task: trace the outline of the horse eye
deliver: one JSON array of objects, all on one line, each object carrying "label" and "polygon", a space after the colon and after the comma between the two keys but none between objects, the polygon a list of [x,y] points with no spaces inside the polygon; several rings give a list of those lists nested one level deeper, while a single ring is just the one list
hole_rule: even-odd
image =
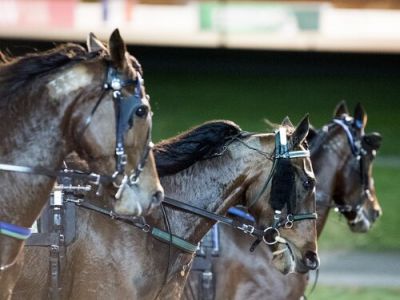
[{"label": "horse eye", "polygon": [[141,106],[137,109],[135,113],[138,117],[143,118],[147,116],[148,112],[148,107],[143,105]]},{"label": "horse eye", "polygon": [[312,190],[315,186],[315,181],[312,179],[308,179],[303,182],[303,187],[307,190]]}]

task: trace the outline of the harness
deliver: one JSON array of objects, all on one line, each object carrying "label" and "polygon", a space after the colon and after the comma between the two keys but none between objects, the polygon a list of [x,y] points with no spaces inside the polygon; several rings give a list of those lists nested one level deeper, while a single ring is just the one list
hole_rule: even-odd
[{"label": "harness", "polygon": [[362,146],[361,140],[358,140],[350,126],[354,125],[357,129],[361,130],[361,136],[364,134],[362,126],[360,122],[353,121],[353,119],[349,117],[344,117],[346,118],[333,119],[333,123],[339,125],[343,129],[345,133],[353,155],[359,161],[360,175],[360,180],[363,188],[362,193],[362,201],[358,204],[354,206],[349,204],[342,205],[336,204],[335,210],[343,214],[344,213],[354,212],[356,214],[356,218],[348,222],[353,223],[357,222],[358,217],[362,212],[362,207],[366,200],[371,198],[371,193],[369,189],[370,184],[369,179],[367,166],[366,159],[367,152]]},{"label": "harness", "polygon": [[[29,174],[40,175],[55,178],[66,178],[83,180],[91,184],[96,185],[100,189],[103,185],[112,183],[117,189],[115,198],[119,199],[124,189],[127,185],[131,186],[137,184],[141,173],[143,169],[149,153],[153,146],[151,139],[151,126],[148,130],[146,144],[139,161],[133,170],[128,174],[124,171],[127,163],[127,157],[125,150],[124,137],[127,131],[133,127],[134,114],[140,109],[144,109],[142,88],[143,80],[138,72],[136,80],[126,79],[113,67],[109,64],[106,71],[106,77],[103,86],[103,91],[85,122],[83,127],[77,137],[79,142],[84,133],[91,123],[94,114],[108,91],[111,91],[115,109],[116,119],[116,144],[115,148],[116,162],[116,170],[112,175],[81,172],[83,171],[66,169],[60,170],[52,170],[45,167],[39,166],[32,167],[9,164],[0,164],[0,171],[16,172]],[[0,222],[0,234],[15,238],[21,240],[26,240],[31,234],[31,230],[21,226],[4,222]],[[135,89],[133,94],[128,96],[123,96],[121,92],[121,88],[135,84]]]}]

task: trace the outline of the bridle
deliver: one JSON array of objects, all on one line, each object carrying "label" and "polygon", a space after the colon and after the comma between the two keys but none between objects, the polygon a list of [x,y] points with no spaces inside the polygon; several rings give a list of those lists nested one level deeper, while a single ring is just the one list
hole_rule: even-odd
[{"label": "bridle", "polygon": [[[137,72],[136,80],[128,79],[124,78],[111,64],[108,64],[102,93],[97,101],[78,134],[78,141],[79,143],[84,133],[91,123],[93,117],[104,97],[107,92],[111,90],[114,104],[116,119],[116,144],[115,148],[116,164],[116,171],[111,175],[67,169],[59,170],[53,170],[40,166],[33,167],[8,164],[0,164],[0,171],[16,172],[53,177],[77,179],[83,180],[100,188],[104,184],[112,184],[118,189],[115,195],[115,199],[119,199],[125,187],[138,184],[140,175],[143,170],[149,154],[153,146],[151,139],[151,122],[147,133],[146,144],[136,167],[127,174],[124,169],[127,163],[127,156],[125,152],[125,146],[124,139],[126,132],[132,128],[135,115],[140,117],[142,113],[148,114],[148,109],[143,103],[143,94],[142,90],[143,80],[139,72]],[[31,228],[26,228],[21,226],[0,221],[0,234],[20,240],[26,240],[31,234]],[[134,93],[128,96],[123,96],[120,89],[135,84]]]},{"label": "bridle", "polygon": [[[287,229],[293,228],[294,222],[305,220],[314,220],[318,218],[316,212],[308,213],[296,214],[292,212],[292,207],[289,199],[285,199],[285,203],[272,203],[272,207],[274,210],[273,223],[262,230],[263,234],[261,235],[253,235],[258,237],[249,250],[254,251],[257,245],[262,241],[268,245],[273,245],[279,242],[282,242],[279,229],[283,227]],[[249,207],[253,206],[261,197],[266,190],[276,173],[278,163],[282,160],[290,160],[296,158],[306,158],[310,157],[310,150],[295,150],[289,151],[287,143],[286,127],[280,127],[278,131],[275,132],[275,154],[272,167],[268,177],[262,188],[255,199],[250,203]],[[282,211],[285,205],[287,213],[286,216],[282,216]]]},{"label": "bridle", "polygon": [[[125,171],[125,167],[127,163],[127,155],[125,152],[125,133],[132,128],[135,114],[139,116],[143,113],[147,116],[148,109],[143,102],[143,95],[142,90],[143,80],[139,72],[136,72],[137,76],[136,80],[128,79],[124,79],[122,75],[112,66],[108,65],[105,81],[103,87],[103,92],[92,110],[78,136],[80,140],[91,122],[93,116],[107,91],[111,91],[114,102],[116,121],[116,143],[115,147],[116,165],[116,169],[111,177],[111,181],[118,190],[114,197],[118,200],[121,195],[123,190],[127,185],[132,186],[138,184],[140,175],[143,170],[149,154],[153,146],[151,139],[151,121],[146,137],[146,143],[141,156],[136,166],[128,175]],[[121,92],[122,88],[135,84],[134,93],[128,96],[123,96]]]},{"label": "bridle", "polygon": [[349,117],[342,118],[337,118],[333,119],[333,123],[339,125],[344,131],[347,137],[348,142],[351,149],[352,154],[356,159],[359,163],[360,177],[360,181],[362,185],[361,199],[360,203],[354,205],[346,204],[342,205],[338,204],[335,204],[335,210],[342,214],[349,213],[353,213],[357,216],[348,222],[353,223],[357,222],[358,218],[362,213],[362,209],[364,204],[366,200],[372,199],[371,193],[369,188],[370,186],[370,180],[368,174],[368,166],[366,161],[366,157],[368,152],[363,148],[362,144],[361,139],[357,139],[351,127],[353,125],[359,130],[361,130],[361,138],[364,134],[363,127],[361,122],[353,121],[353,119]]}]

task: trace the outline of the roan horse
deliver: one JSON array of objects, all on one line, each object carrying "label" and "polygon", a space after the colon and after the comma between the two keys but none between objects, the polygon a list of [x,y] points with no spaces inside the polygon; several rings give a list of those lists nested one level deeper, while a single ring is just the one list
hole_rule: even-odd
[{"label": "roan horse", "polygon": [[[30,228],[47,202],[57,176],[77,178],[105,187],[105,192],[114,195],[106,205],[111,205],[116,213],[136,215],[147,212],[151,205],[156,205],[162,200],[163,192],[158,179],[151,150],[151,116],[149,103],[142,83],[140,66],[128,54],[120,33],[116,29],[110,37],[108,50],[91,34],[89,40],[89,52],[75,44],[66,44],[45,52],[31,54],[18,58],[6,60],[0,67],[0,105],[1,139],[0,184],[1,188],[0,209],[0,299],[8,299],[18,276],[22,261],[20,253],[26,239],[30,234]],[[57,171],[62,167],[63,159],[74,150],[89,163],[91,173]]]},{"label": "roan horse", "polygon": [[[281,165],[277,167],[272,179],[272,188],[266,186],[274,162],[281,160],[274,156],[275,134],[253,134],[242,132],[237,125],[228,121],[216,121],[207,123],[157,145],[154,150],[158,169],[164,189],[170,196],[183,201],[182,205],[189,204],[218,214],[221,219],[229,207],[236,204],[251,205],[250,209],[265,228],[272,225],[276,213],[272,207],[276,201],[292,206],[292,211],[298,218],[292,229],[279,228],[281,242],[284,238],[292,246],[295,263],[286,251],[277,254],[275,264],[283,270],[294,268],[302,272],[317,267],[315,217],[313,213],[315,209],[313,172],[304,141],[310,126],[306,117],[295,130],[288,127],[289,135],[287,142],[290,164],[284,173]],[[162,212],[155,211],[147,217],[142,231],[127,224],[90,211],[79,209],[77,218],[79,226],[76,241],[67,249],[66,264],[61,276],[62,286],[61,299],[178,299],[181,295],[197,244],[216,221],[164,206],[164,222]],[[13,295],[13,299],[45,299],[48,288],[48,252],[34,247],[25,249],[26,265]],[[278,192],[280,179],[289,184],[287,197],[273,200],[271,195]],[[258,229],[240,228],[250,233]],[[280,222],[286,223],[286,219],[278,218]],[[286,175],[293,180],[285,181]],[[281,212],[284,216],[288,207]],[[273,237],[265,237],[269,242]],[[172,200],[166,197],[167,203]]]},{"label": "roan horse", "polygon": [[[381,143],[381,137],[378,133],[364,134],[367,117],[365,112],[361,105],[356,106],[353,119],[349,115],[346,105],[343,101],[336,107],[333,121],[317,132],[311,130],[307,139],[310,144],[312,162],[317,180],[317,204],[318,218],[317,225],[318,237],[321,234],[331,208],[335,208],[347,217],[349,228],[355,232],[366,232],[381,214],[381,209],[375,193],[374,183],[372,179],[372,161]],[[248,255],[246,246],[249,242],[248,238],[224,226],[219,226],[220,232],[221,246],[218,257],[212,259],[212,266],[215,279],[215,299],[266,299],[277,300],[300,299],[304,294],[307,283],[308,274],[291,274],[284,276],[273,267],[271,262],[272,256],[268,248],[259,249],[255,255]],[[204,293],[197,284],[199,275],[193,272],[189,277],[185,291],[186,299],[213,299],[214,297],[192,297]]]}]

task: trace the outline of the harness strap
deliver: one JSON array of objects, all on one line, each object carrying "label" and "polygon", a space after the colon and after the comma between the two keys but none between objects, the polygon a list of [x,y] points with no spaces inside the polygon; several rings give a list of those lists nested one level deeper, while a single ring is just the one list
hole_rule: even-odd
[{"label": "harness strap", "polygon": [[0,221],[0,234],[3,235],[21,240],[25,240],[30,237],[31,233],[31,229],[20,226],[19,225],[11,224]]},{"label": "harness strap", "polygon": [[353,154],[356,156],[358,156],[360,151],[359,150],[356,144],[353,136],[344,120],[340,119],[333,119],[333,123],[334,123],[340,126],[345,132]]},{"label": "harness strap", "polygon": [[169,197],[164,197],[163,203],[168,206],[187,212],[218,222],[222,223],[244,232],[260,238],[264,237],[264,230],[258,229],[253,226],[239,222],[239,221],[220,215],[213,213],[201,208],[196,207],[186,203],[173,199]]},{"label": "harness strap", "polygon": [[58,177],[78,179],[85,179],[92,183],[97,185],[101,183],[106,184],[113,182],[114,180],[112,176],[96,174],[97,173],[87,173],[76,170],[63,170],[57,171],[45,168],[40,166],[34,167],[21,166],[17,165],[7,164],[0,164],[0,171],[7,171],[23,173],[30,174],[40,175],[57,178]]},{"label": "harness strap", "polygon": [[191,254],[196,252],[197,246],[181,238],[166,232],[156,227],[152,227],[146,223],[140,221],[141,218],[135,217],[124,216],[116,214],[113,211],[102,208],[90,203],[83,201],[73,201],[77,206],[91,210],[110,217],[113,219],[119,220],[123,222],[134,226],[146,232],[150,232],[152,236],[162,242],[170,243],[172,240],[172,245],[179,249]]},{"label": "harness strap", "polygon": [[177,248],[191,254],[195,253],[198,247],[198,245],[193,244],[179,237],[174,235],[155,227],[153,227],[151,231],[151,235],[158,240],[170,244],[170,243]]},{"label": "harness strap", "polygon": [[254,222],[256,221],[254,217],[250,214],[236,207],[231,207],[228,209],[228,213],[244,219],[250,222]]}]

